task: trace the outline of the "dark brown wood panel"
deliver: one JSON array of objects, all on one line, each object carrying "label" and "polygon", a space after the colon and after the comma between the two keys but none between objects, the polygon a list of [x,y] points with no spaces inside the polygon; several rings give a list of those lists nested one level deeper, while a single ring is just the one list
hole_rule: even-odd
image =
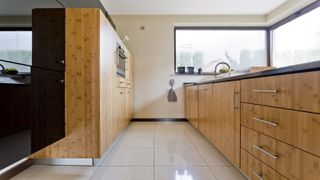
[{"label": "dark brown wood panel", "polygon": [[62,9],[34,9],[33,12],[32,28],[33,32],[33,43],[32,47],[33,55],[32,66],[36,67],[59,71],[64,71],[65,69],[65,24],[65,9],[61,8]]},{"label": "dark brown wood panel", "polygon": [[31,84],[32,90],[32,119],[33,117],[32,126],[32,152],[35,152],[65,137],[65,102],[64,73],[62,72],[49,71],[35,68],[32,68],[32,80]]},{"label": "dark brown wood panel", "polygon": [[30,110],[30,105],[31,97],[30,86],[18,85],[6,85],[0,84],[0,116],[1,114],[0,123],[0,137],[11,135],[21,131],[26,130],[30,128],[31,115]]}]

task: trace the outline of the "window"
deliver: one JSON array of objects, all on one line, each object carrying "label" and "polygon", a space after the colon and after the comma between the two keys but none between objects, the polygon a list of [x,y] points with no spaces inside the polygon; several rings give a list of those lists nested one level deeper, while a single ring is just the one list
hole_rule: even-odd
[{"label": "window", "polygon": [[262,28],[241,28],[235,29],[231,28],[227,29],[211,28],[212,29],[196,28],[182,28],[175,28],[175,68],[181,66],[186,67],[191,66],[195,68],[196,72],[198,68],[202,68],[203,72],[214,72],[215,64],[222,61],[229,63],[232,69],[237,70],[246,69],[252,66],[267,66],[267,31]]},{"label": "window", "polygon": [[[0,59],[27,65],[31,65],[32,59],[32,32],[31,30],[25,31],[16,31],[7,30],[3,31],[0,31]],[[15,68],[20,72],[30,72],[30,68],[27,66],[17,65],[10,63],[0,62],[5,68]]]},{"label": "window", "polygon": [[319,7],[295,19],[277,27],[272,30],[273,41],[272,48],[272,65],[276,67],[281,67],[315,61],[320,61],[320,23],[319,19],[320,15],[320,9]]}]

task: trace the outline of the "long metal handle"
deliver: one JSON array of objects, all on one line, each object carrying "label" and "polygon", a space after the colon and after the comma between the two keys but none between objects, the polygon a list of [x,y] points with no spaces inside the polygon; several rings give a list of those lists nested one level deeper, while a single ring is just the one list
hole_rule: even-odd
[{"label": "long metal handle", "polygon": [[253,145],[253,147],[261,152],[274,159],[276,159],[280,156],[276,155],[275,155],[269,152],[262,148],[262,146]]},{"label": "long metal handle", "polygon": [[255,121],[263,123],[274,127],[278,126],[278,124],[276,123],[270,122],[259,118],[253,117],[252,116],[252,120],[256,120]]},{"label": "long metal handle", "polygon": [[235,110],[240,108],[236,107],[236,95],[240,93],[235,91],[234,90],[233,98],[234,108],[234,112],[237,111]]},{"label": "long metal handle", "polygon": [[263,176],[262,175],[258,175],[256,172],[252,171],[252,174],[256,176],[259,180],[264,180]]},{"label": "long metal handle", "polygon": [[254,89],[256,90],[252,90],[252,92],[257,93],[277,93],[278,91],[279,90],[271,89]]}]

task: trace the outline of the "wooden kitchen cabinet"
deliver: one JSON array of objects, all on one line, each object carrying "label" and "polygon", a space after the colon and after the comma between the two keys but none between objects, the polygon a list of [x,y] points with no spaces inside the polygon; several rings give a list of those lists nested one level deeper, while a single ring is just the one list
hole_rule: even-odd
[{"label": "wooden kitchen cabinet", "polygon": [[212,100],[210,124],[209,123],[210,131],[209,138],[212,143],[236,166],[239,167],[240,159],[240,84],[239,80],[234,82],[214,83],[212,86]]},{"label": "wooden kitchen cabinet", "polygon": [[185,87],[185,105],[186,119],[192,124],[194,128],[198,129],[198,86],[187,86],[189,87]]},{"label": "wooden kitchen cabinet", "polygon": [[[117,75],[116,58],[116,51],[119,44],[127,54],[130,54],[109,21],[101,11],[97,8],[66,8],[62,10],[65,12],[64,23],[63,36],[55,36],[59,42],[53,42],[53,46],[51,50],[57,50],[56,54],[60,54],[60,50],[56,49],[57,44],[62,41],[65,53],[64,94],[65,101],[58,108],[64,107],[65,116],[60,118],[65,120],[65,124],[64,128],[66,135],[63,139],[40,150],[31,157],[35,158],[101,158],[126,126],[132,115],[132,110],[127,113],[126,106],[127,99],[126,92],[127,84],[130,80],[130,88],[133,87],[133,73],[131,68],[127,68],[128,77],[123,80],[123,85],[118,87],[119,80]],[[48,20],[53,19],[60,10],[50,9],[35,9],[34,14],[43,16]],[[54,72],[61,71],[59,61],[61,58],[57,55],[50,59],[50,63],[46,64],[47,63],[36,65],[44,68],[51,67],[51,64],[58,63],[57,67]],[[47,27],[37,27],[37,29],[49,29],[52,25],[53,33],[61,21],[52,20],[51,23],[44,23]],[[36,37],[43,37],[42,31],[38,31]],[[55,38],[47,38],[45,42],[55,41]],[[133,89],[131,88],[130,95],[132,95]],[[44,25],[37,22],[38,26]],[[40,50],[41,52],[41,46],[37,46]],[[60,88],[53,88],[58,89],[60,93]]]},{"label": "wooden kitchen cabinet", "polygon": [[292,74],[277,76],[265,77],[249,79],[241,81],[241,101],[243,102],[261,105],[297,110],[318,113],[320,113],[320,98],[319,94],[320,86],[320,74],[319,70],[314,72],[311,72]]},{"label": "wooden kitchen cabinet", "polygon": [[36,152],[41,149],[65,137],[65,93],[64,72],[51,71],[35,68],[31,68],[31,75],[32,81],[31,90],[32,108],[31,114],[32,116],[31,131],[32,153]]},{"label": "wooden kitchen cabinet", "polygon": [[289,179],[310,180],[318,180],[320,176],[320,158],[301,150],[297,148],[281,142],[270,137],[264,135],[248,128],[242,126],[241,131],[241,147],[252,155],[280,173],[285,177]]},{"label": "wooden kitchen cabinet", "polygon": [[211,138],[209,137],[210,133],[210,123],[212,115],[212,113],[211,111],[213,106],[212,95],[212,84],[203,84],[205,85],[200,85],[198,90],[199,106],[199,113],[198,118],[199,126],[199,130],[207,139]]},{"label": "wooden kitchen cabinet", "polygon": [[32,53],[33,59],[32,66],[34,67],[53,70],[60,71],[64,71],[65,69],[65,35],[65,21],[66,13],[65,9],[61,8],[55,9],[37,9],[33,10],[32,19],[32,32],[33,30],[32,39]]}]

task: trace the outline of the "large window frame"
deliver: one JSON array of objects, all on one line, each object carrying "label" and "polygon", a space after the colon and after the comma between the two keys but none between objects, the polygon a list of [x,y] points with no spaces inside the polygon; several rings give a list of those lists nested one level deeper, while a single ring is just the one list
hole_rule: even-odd
[{"label": "large window frame", "polygon": [[[267,66],[272,66],[273,64],[273,56],[272,58],[273,50],[273,30],[290,22],[294,20],[315,9],[320,7],[320,0],[317,0],[317,1],[301,9],[281,20],[275,23],[270,26],[257,26],[259,27],[253,26],[254,27],[246,26],[202,26],[198,27],[190,26],[175,26],[174,29],[174,73],[177,73],[176,65],[177,61],[176,56],[176,31],[179,30],[265,30],[266,32],[266,37],[267,63],[266,61]],[[184,74],[187,75],[189,74]]]},{"label": "large window frame", "polygon": [[[29,31],[29,32],[31,31],[32,33],[32,27],[0,27],[0,32],[7,31]],[[22,66],[31,67],[31,65],[18,63],[16,62],[12,62],[11,60],[5,59],[0,59],[0,65],[1,63],[2,62],[9,63],[18,65]]]},{"label": "large window frame", "polygon": [[[176,64],[177,66],[177,55],[176,48],[177,50],[176,41],[176,34],[177,30],[219,30],[224,30],[228,31],[237,30],[247,31],[245,30],[252,31],[256,30],[259,31],[265,31],[266,35],[266,55],[267,63],[266,61],[267,66],[270,66],[271,62],[269,61],[270,57],[270,52],[269,54],[270,48],[270,32],[269,27],[265,26],[254,26],[250,27],[240,26],[239,27],[233,26],[235,27],[224,26],[212,27],[208,26],[204,27],[200,26],[201,27],[183,26],[177,26],[179,27],[174,27],[174,72],[177,73]],[[211,74],[206,72],[205,72],[204,74]]]}]

